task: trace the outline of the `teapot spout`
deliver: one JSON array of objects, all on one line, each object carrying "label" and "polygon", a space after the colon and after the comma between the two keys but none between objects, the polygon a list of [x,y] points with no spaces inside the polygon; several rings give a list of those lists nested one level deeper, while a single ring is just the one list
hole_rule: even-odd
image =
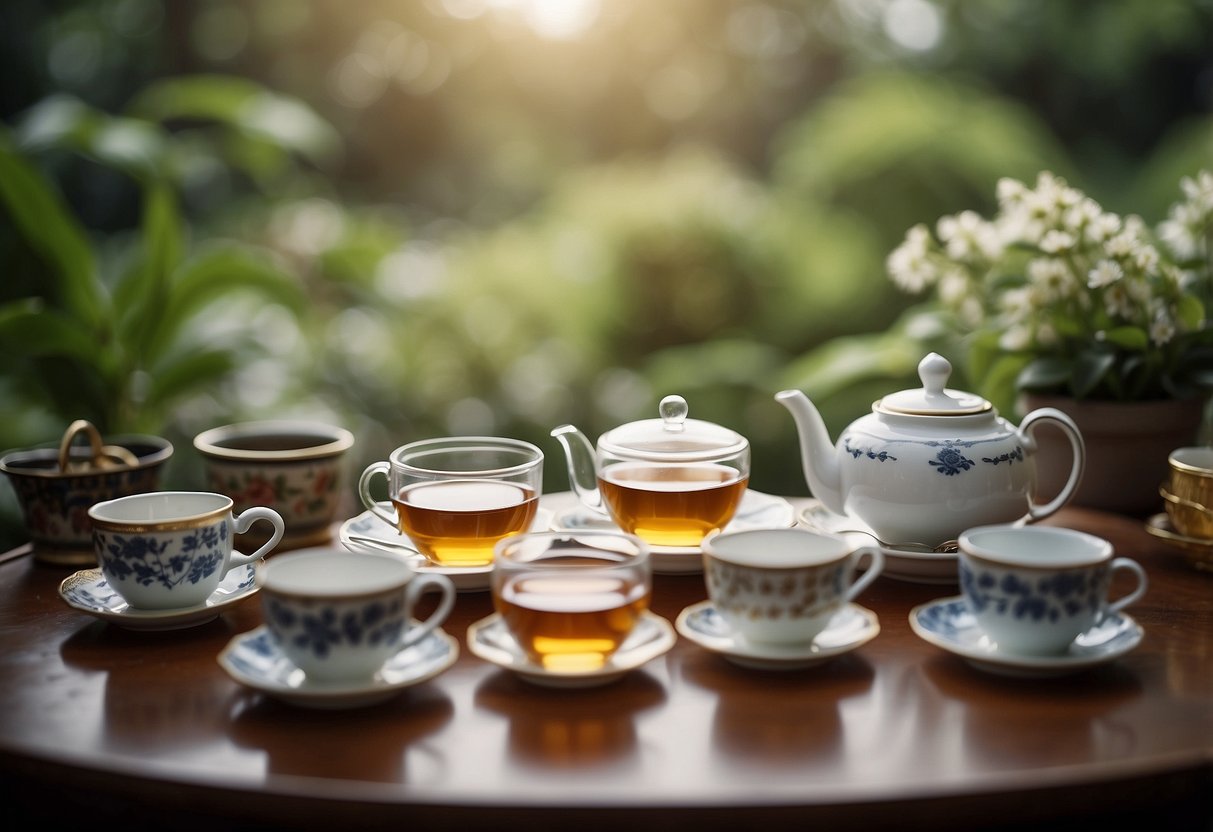
[{"label": "teapot spout", "polygon": [[565,452],[569,480],[571,488],[584,505],[598,512],[605,511],[597,483],[595,453],[593,446],[580,430],[570,424],[566,424],[552,430],[550,435],[559,441]]},{"label": "teapot spout", "polygon": [[775,399],[791,412],[798,431],[804,476],[811,492],[829,510],[840,515],[845,514],[841,488],[841,472],[836,450],[832,442],[820,413],[804,393],[795,389],[781,391],[775,395]]}]

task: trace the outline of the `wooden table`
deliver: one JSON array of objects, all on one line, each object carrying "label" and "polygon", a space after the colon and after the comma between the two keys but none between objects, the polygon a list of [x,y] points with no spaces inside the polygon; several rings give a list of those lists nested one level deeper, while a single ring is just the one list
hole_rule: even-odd
[{"label": "wooden table", "polygon": [[[176,632],[138,633],[98,621],[65,605],[56,588],[69,571],[36,563],[23,548],[0,561],[0,771],[6,818],[56,819],[66,824],[221,830],[332,827],[364,829],[717,829],[723,822],[753,828],[939,829],[1063,826],[1077,818],[1148,822],[1156,829],[1213,829],[1213,575],[1192,570],[1180,554],[1145,533],[1138,519],[1068,509],[1048,522],[1098,533],[1144,564],[1152,582],[1145,598],[1128,611],[1146,630],[1140,647],[1111,664],[1063,678],[1027,680],[988,675],[917,638],[907,624],[914,605],[958,592],[955,587],[906,583],[881,577],[858,601],[879,614],[882,631],[873,641],[824,665],[789,673],[746,671],[682,638],[670,653],[607,687],[572,692],[537,688],[464,651],[447,672],[380,705],[351,711],[314,711],[278,703],[233,681],[214,660],[231,638],[261,623],[258,599],[245,599],[211,623]],[[652,609],[673,621],[682,608],[707,597],[701,575],[656,577]],[[462,593],[445,629],[462,639],[469,624],[492,612],[488,593]]]}]

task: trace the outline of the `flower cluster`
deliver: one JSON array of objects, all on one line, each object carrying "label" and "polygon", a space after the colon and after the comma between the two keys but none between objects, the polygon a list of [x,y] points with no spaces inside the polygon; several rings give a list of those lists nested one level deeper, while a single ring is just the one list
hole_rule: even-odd
[{"label": "flower cluster", "polygon": [[1194,369],[1188,359],[1195,350],[1210,348],[1205,312],[1213,276],[1213,172],[1182,180],[1183,197],[1154,231],[1138,215],[1118,216],[1050,172],[1042,172],[1033,187],[1008,178],[997,185],[998,213],[989,221],[971,210],[939,219],[933,236],[927,225],[915,225],[887,259],[888,274],[898,287],[913,294],[930,290],[963,332],[984,333],[999,352],[1017,356],[1030,371],[1020,376],[1021,386],[1067,387],[1070,394],[1118,398],[1147,398],[1180,394],[1176,372]]}]

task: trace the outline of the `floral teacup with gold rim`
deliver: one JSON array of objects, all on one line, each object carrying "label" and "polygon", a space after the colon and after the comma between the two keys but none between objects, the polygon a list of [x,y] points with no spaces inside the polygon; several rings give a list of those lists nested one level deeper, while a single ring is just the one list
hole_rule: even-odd
[{"label": "floral teacup with gold rim", "polygon": [[[272,509],[255,506],[235,516],[232,500],[224,495],[206,492],[154,492],[127,496],[96,504],[89,509],[96,555],[106,582],[134,608],[152,610],[184,609],[202,604],[210,597],[226,574],[234,568],[249,564],[267,555],[281,540],[284,527],[282,517]],[[248,556],[233,550],[233,535],[247,531],[258,519],[268,521],[274,529],[269,540]]]}]

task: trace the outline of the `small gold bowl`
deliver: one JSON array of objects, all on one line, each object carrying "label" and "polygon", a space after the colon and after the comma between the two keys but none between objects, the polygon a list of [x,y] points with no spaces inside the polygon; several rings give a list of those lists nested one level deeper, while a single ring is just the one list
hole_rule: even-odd
[{"label": "small gold bowl", "polygon": [[1168,456],[1170,474],[1168,483],[1159,490],[1166,502],[1166,509],[1177,531],[1186,536],[1198,538],[1213,538],[1213,446],[1190,446],[1174,449]]},{"label": "small gold bowl", "polygon": [[1186,499],[1172,493],[1164,486],[1160,486],[1159,492],[1166,502],[1166,510],[1175,529],[1181,534],[1190,538],[1213,540],[1213,509],[1201,503]]}]

